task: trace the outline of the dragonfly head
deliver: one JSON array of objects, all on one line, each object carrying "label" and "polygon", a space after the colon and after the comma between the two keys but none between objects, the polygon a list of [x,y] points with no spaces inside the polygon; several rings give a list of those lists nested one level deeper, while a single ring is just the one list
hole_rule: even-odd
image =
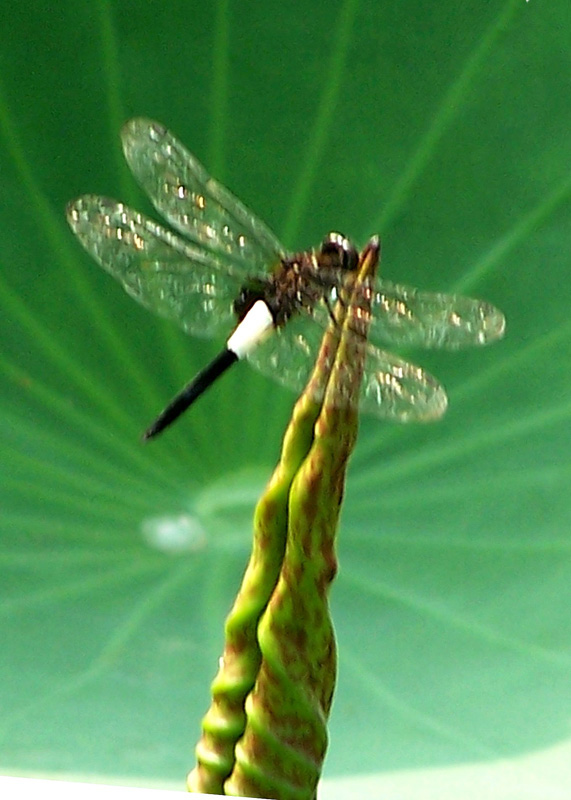
[{"label": "dragonfly head", "polygon": [[359,257],[358,253],[354,245],[344,235],[337,232],[330,232],[323,241],[317,255],[320,266],[327,267],[340,268],[354,271],[357,268]]}]

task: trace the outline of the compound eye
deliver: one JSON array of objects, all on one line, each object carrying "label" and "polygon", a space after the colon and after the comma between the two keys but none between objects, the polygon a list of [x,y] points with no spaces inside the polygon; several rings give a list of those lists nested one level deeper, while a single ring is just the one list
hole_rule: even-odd
[{"label": "compound eye", "polygon": [[344,269],[355,270],[358,263],[358,253],[354,246],[344,235],[337,232],[331,232],[324,240],[321,247],[321,253],[331,257],[331,260],[336,262],[336,265]]}]

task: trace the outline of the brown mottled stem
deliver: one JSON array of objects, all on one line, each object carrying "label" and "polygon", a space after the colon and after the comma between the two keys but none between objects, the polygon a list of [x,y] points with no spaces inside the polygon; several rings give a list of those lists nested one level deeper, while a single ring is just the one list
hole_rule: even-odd
[{"label": "brown mottled stem", "polygon": [[218,673],[212,685],[212,704],[202,722],[202,735],[196,748],[197,765],[188,776],[188,787],[191,792],[223,794],[225,781],[234,767],[236,742],[243,735],[246,720],[244,708],[245,700],[255,683],[261,660],[261,655],[257,637],[257,626],[277,582],[286,546],[288,496],[293,478],[307,454],[313,438],[313,430],[320,408],[313,398],[328,376],[338,337],[331,330],[325,337],[313,375],[308,384],[313,390],[302,395],[296,404],[283,443],[281,459],[255,511],[253,550],[237,597],[225,624],[225,646]]},{"label": "brown mottled stem", "polygon": [[[326,724],[332,701],[336,670],[335,640],[327,602],[328,589],[337,569],[334,545],[347,461],[357,436],[357,414],[355,401],[340,406],[337,397],[358,398],[364,360],[368,317],[361,301],[357,310],[347,300],[337,310],[338,325],[326,332],[313,375],[296,406],[284,440],[281,460],[256,510],[253,552],[238,596],[226,624],[226,644],[218,674],[212,688],[213,702],[203,721],[203,732],[197,748],[197,767],[189,774],[189,791],[293,800],[314,799],[327,743]],[[373,277],[378,261],[378,243],[374,239],[362,254],[355,286],[363,287]],[[362,338],[342,335],[348,324],[362,330]],[[323,396],[321,406],[313,398]]]}]

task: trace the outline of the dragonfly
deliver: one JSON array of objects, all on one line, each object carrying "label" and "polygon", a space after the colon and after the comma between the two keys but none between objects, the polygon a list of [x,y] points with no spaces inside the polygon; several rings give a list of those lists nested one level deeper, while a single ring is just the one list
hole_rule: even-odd
[{"label": "dragonfly", "polygon": [[[210,176],[203,165],[161,124],[141,117],[127,122],[121,133],[124,154],[130,169],[168,227],[116,201],[97,195],[84,195],[67,205],[67,220],[86,251],[143,306],[175,322],[191,335],[226,338],[223,350],[180,391],[145,432],[143,439],[151,439],[171,424],[236,362],[246,359],[263,374],[296,391],[303,388],[311,372],[324,330],[335,320],[334,310],[358,264],[359,254],[354,244],[342,234],[331,232],[317,248],[289,254],[269,228],[221,184]],[[337,404],[358,403],[362,412],[398,422],[437,420],[447,408],[447,395],[440,383],[423,369],[383,348],[413,347],[454,349],[490,343],[504,335],[505,316],[489,303],[453,294],[430,293],[378,278],[372,286],[363,287],[363,309],[367,308],[370,331],[360,397],[332,397]],[[374,236],[369,246],[378,247],[378,239]]]}]

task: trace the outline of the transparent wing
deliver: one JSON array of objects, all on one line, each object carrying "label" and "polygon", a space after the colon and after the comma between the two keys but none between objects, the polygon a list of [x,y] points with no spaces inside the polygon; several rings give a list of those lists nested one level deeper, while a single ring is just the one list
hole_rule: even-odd
[{"label": "transparent wing", "polygon": [[436,420],[444,414],[448,404],[446,392],[436,379],[421,368],[373,346],[368,344],[365,371],[361,388],[360,409],[364,413],[399,422],[417,421],[421,422]]},{"label": "transparent wing", "polygon": [[[364,287],[363,291],[369,293],[369,298],[364,298],[363,305],[371,308],[370,340],[398,347],[414,347],[456,349],[489,343],[501,337],[505,328],[505,319],[502,313],[489,303],[457,295],[424,292],[414,288],[377,279],[373,288]],[[338,270],[328,270],[323,280],[329,284],[340,284],[348,277]],[[328,310],[322,305],[315,308],[315,316],[322,326],[328,324]],[[321,280],[322,276],[317,275],[316,280]]]},{"label": "transparent wing", "polygon": [[409,287],[380,280],[376,284],[371,306],[373,318],[370,333],[371,339],[386,342],[396,346],[455,349],[488,343],[502,337],[505,326],[505,318],[499,310],[485,302],[461,296],[425,292]]},{"label": "transparent wing", "polygon": [[303,389],[313,370],[324,330],[305,316],[298,315],[291,318],[285,327],[277,329],[246,358],[260,372],[280,384],[297,392]]},{"label": "transparent wing", "polygon": [[[439,418],[447,408],[447,396],[442,386],[430,375],[420,368],[372,345],[368,345],[366,363],[359,401],[360,412],[397,422],[418,421],[429,421]],[[285,328],[277,330],[248,357],[249,362],[262,373],[294,391],[301,391],[305,386],[312,372],[323,334],[322,327],[301,316],[290,320]],[[356,402],[356,398],[338,395],[336,399],[340,406]],[[322,399],[325,387],[315,387],[315,398],[318,402]]]},{"label": "transparent wing", "polygon": [[231,263],[236,271],[248,275],[265,272],[276,263],[283,251],[281,244],[267,226],[226,189],[209,176],[202,164],[170,133],[158,123],[138,117],[127,123],[122,132],[122,142],[126,159],[133,173],[157,209],[173,227],[194,242],[209,249]]},{"label": "transparent wing", "polygon": [[83,246],[101,266],[115,277],[132,297],[151,310],[178,323],[186,331],[199,336],[213,336],[220,332],[227,333],[234,324],[233,302],[239,291],[241,283],[237,276],[230,274],[224,264],[211,254],[189,245],[151,220],[120,203],[102,197],[86,195],[70,203],[67,210],[68,222]]}]

